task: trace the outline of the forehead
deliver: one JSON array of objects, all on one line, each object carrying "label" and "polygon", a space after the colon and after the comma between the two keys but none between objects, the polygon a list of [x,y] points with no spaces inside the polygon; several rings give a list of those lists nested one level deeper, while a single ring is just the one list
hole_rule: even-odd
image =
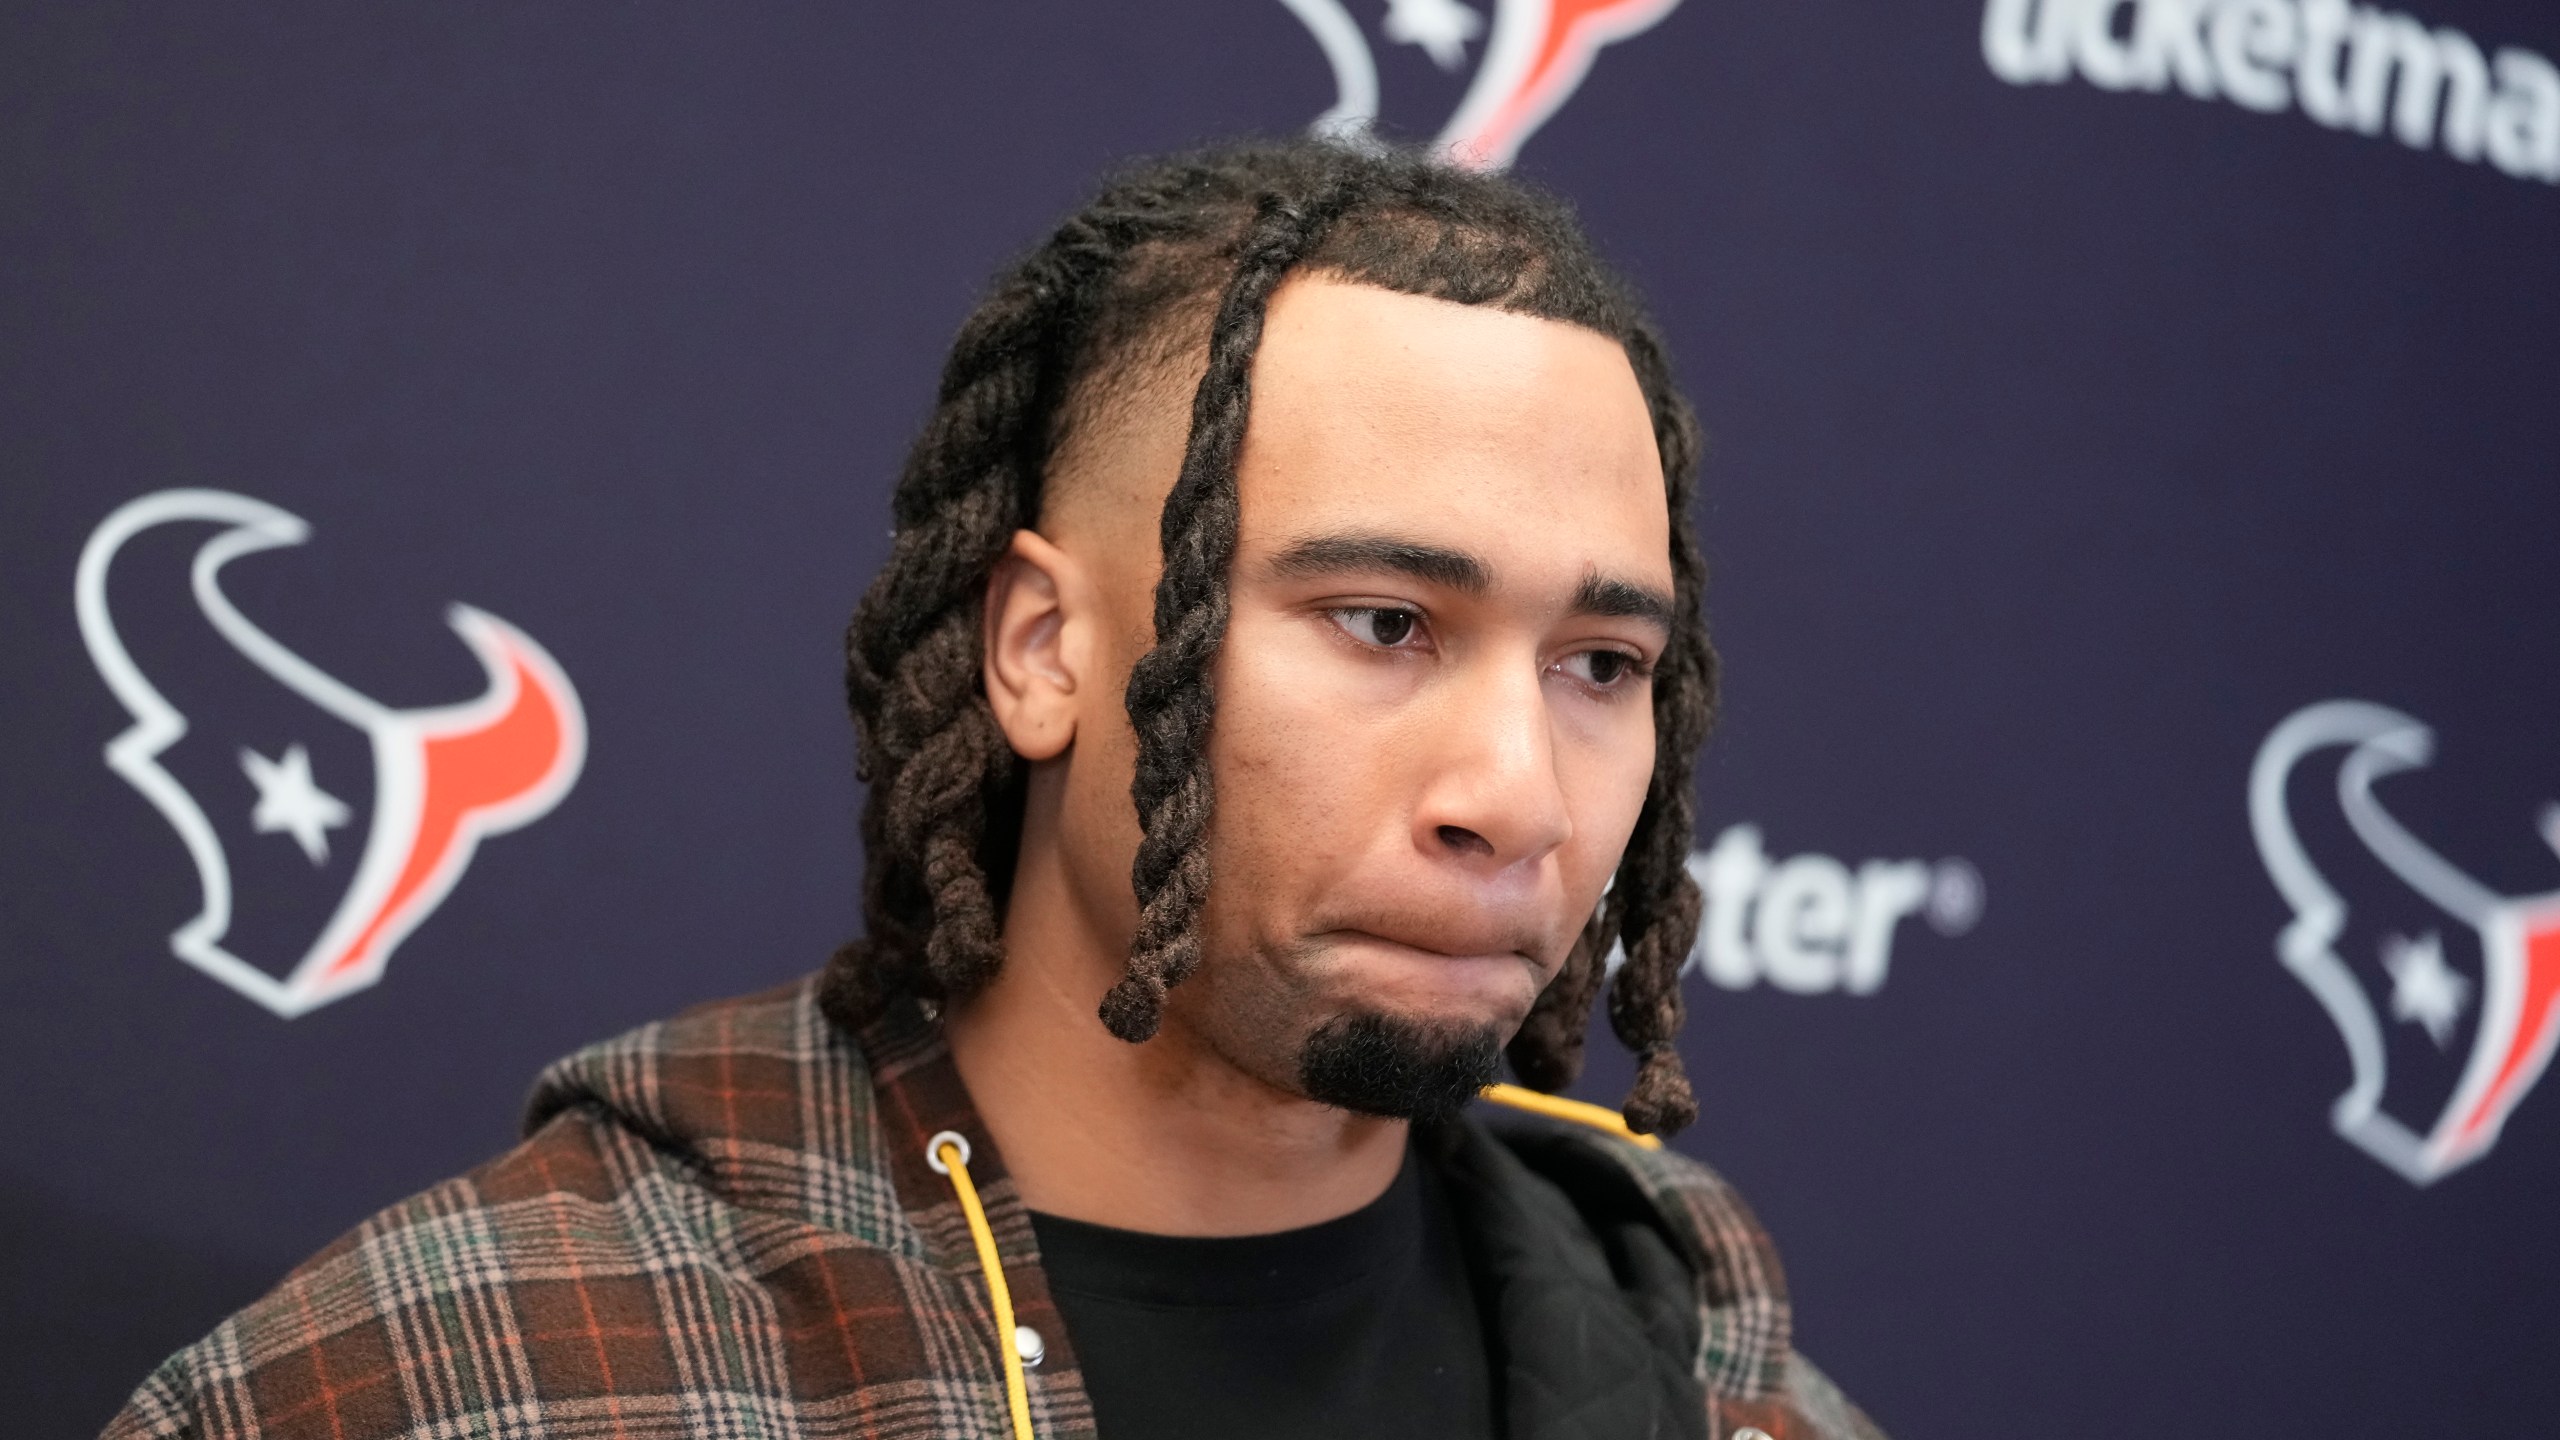
[{"label": "forehead", "polygon": [[1267,551],[1306,535],[1354,528],[1449,544],[1486,557],[1500,578],[1573,584],[1593,567],[1669,588],[1669,517],[1649,412],[1623,349],[1615,339],[1563,322],[1400,293],[1320,276],[1293,277],[1273,296],[1253,372],[1253,401],[1239,477],[1244,552]]}]

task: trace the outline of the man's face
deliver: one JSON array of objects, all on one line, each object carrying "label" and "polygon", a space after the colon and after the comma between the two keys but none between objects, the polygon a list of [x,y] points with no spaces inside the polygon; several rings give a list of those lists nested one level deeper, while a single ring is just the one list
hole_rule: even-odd
[{"label": "man's face", "polygon": [[[1281,1089],[1324,1090],[1325,1044],[1385,1032],[1408,1051],[1489,1050],[1516,1030],[1595,909],[1640,811],[1655,756],[1649,670],[1666,645],[1672,600],[1668,511],[1648,410],[1620,346],[1580,327],[1319,278],[1295,278],[1274,297],[1253,374],[1253,410],[1239,470],[1241,525],[1231,578],[1232,616],[1215,672],[1213,876],[1200,969],[1170,996],[1165,1024]],[[1136,827],[1093,814],[1102,805],[1128,816],[1129,745],[1125,717],[1106,735],[1081,720],[1059,828],[1091,913],[1114,905],[1088,887],[1115,886],[1124,908]],[[1148,644],[1157,490],[1142,533],[1126,522],[1064,525],[1093,564],[1117,674]],[[1375,1044],[1331,1063],[1371,1065]]]}]

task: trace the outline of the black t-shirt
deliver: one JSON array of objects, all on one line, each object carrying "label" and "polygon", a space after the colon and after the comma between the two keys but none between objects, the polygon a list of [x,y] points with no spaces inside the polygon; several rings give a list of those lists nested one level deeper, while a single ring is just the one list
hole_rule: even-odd
[{"label": "black t-shirt", "polygon": [[1493,1392],[1484,1325],[1456,1227],[1439,1178],[1409,1152],[1402,1170],[1382,1198],[1349,1215],[1305,1229],[1249,1237],[1170,1237],[1130,1232],[1035,1213],[1032,1217],[1051,1290],[1067,1324],[1104,1440],[1227,1440],[1319,1436],[1332,1440],[1494,1436]]}]

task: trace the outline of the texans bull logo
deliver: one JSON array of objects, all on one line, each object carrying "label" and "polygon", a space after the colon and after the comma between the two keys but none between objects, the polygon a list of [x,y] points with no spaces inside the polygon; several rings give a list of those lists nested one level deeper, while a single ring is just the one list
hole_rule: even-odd
[{"label": "texans bull logo", "polygon": [[[2424,1185],[2487,1154],[2505,1121],[2543,1072],[2560,1037],[2560,889],[2524,896],[2501,894],[2451,863],[2395,818],[2374,793],[2378,780],[2431,763],[2432,732],[2410,716],[2375,704],[2340,700],[2311,705],[2282,722],[2260,747],[2250,781],[2250,818],[2261,857],[2296,917],[2278,934],[2278,958],[2320,1001],[2347,1046],[2352,1081],[2331,1109],[2336,1132],[2418,1185]],[[2341,748],[2335,800],[2353,838],[2416,899],[2405,933],[2361,934],[2370,945],[2341,943],[2352,932],[2349,902],[2312,859],[2288,802],[2288,782],[2308,756]],[[2452,1054],[2449,1097],[2438,1108],[2417,1103],[2412,1124],[2412,1098],[2393,1085],[2390,1041],[2356,963],[2368,949],[2389,981],[2392,1017],[2421,1027],[2442,1051],[2456,1032],[2465,1009],[2476,1009],[2469,1048]],[[2542,838],[2560,853],[2560,805],[2541,814]],[[2477,982],[2447,959],[2447,927],[2457,956],[2478,956]],[[2403,896],[2368,896],[2368,905],[2386,905]]]},{"label": "texans bull logo", "polygon": [[[1492,169],[1508,167],[1525,141],[1579,88],[1601,47],[1649,29],[1673,9],[1678,0],[1494,0],[1489,35],[1485,15],[1458,0],[1388,0],[1378,31],[1389,44],[1415,47],[1444,76],[1462,75],[1468,64],[1467,46],[1481,40],[1473,73],[1438,132],[1435,147],[1462,163]],[[1315,132],[1354,141],[1369,135],[1381,116],[1380,52],[1340,0],[1281,0],[1316,38],[1334,74],[1337,102],[1314,121]],[[1417,91],[1430,89],[1425,76],[1415,76]]]},{"label": "texans bull logo", "polygon": [[[246,496],[206,488],[148,494],[117,509],[91,535],[80,558],[75,586],[78,625],[93,662],[134,723],[105,746],[106,764],[152,803],[183,840],[198,873],[202,908],[169,936],[176,956],[281,1017],[292,1018],[374,984],[399,944],[427,919],[462,876],[482,838],[526,825],[551,810],[574,784],[582,766],[587,735],[578,697],[555,661],[527,635],[485,611],[455,604],[447,619],[486,675],[483,693],[459,704],[402,709],[373,700],[289,649],[246,616],[223,589],[223,570],[244,555],[305,543],[311,528],[296,515]],[[191,750],[171,751],[199,727],[137,664],[133,650],[147,637],[166,653],[174,630],[186,652],[184,628],[155,623],[149,635],[121,630],[108,593],[118,553],[158,528],[184,522],[221,527],[195,550],[186,578],[197,611],[240,658],[309,707],[266,693],[286,717],[266,730],[293,743],[237,744],[217,726]],[[274,847],[289,837],[312,871],[327,877],[333,831],[364,837],[335,901],[315,910],[318,931],[290,962],[261,967],[231,949],[239,861],[224,840],[245,818],[250,831],[241,844]],[[370,757],[370,819],[315,777],[311,752],[336,743],[355,771]],[[207,803],[172,768],[184,759]],[[334,783],[353,794],[352,776]]]}]

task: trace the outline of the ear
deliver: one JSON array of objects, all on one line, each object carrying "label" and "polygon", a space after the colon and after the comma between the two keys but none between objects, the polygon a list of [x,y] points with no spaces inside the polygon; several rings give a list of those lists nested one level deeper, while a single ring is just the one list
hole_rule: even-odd
[{"label": "ear", "polygon": [[1092,587],[1081,565],[1070,555],[1029,529],[1017,531],[992,571],[987,584],[982,623],[983,679],[990,706],[1012,749],[1026,760],[1043,761],[1061,755],[1074,740],[1077,709],[1090,668]]}]

